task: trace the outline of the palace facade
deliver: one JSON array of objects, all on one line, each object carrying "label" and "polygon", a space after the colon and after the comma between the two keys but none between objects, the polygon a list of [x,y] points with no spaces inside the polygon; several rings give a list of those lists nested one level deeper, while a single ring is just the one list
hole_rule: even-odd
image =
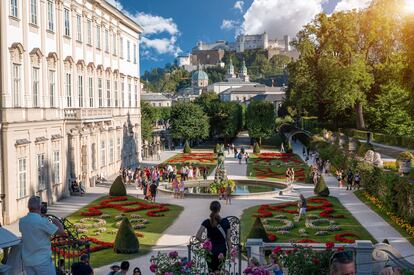
[{"label": "palace facade", "polygon": [[69,195],[70,181],[77,178],[86,189],[94,184],[98,176],[108,177],[118,172],[121,167],[135,166],[141,159],[141,148],[139,46],[140,35],[143,31],[140,26],[104,0],[2,0],[0,4],[0,197],[0,222],[8,225],[27,213],[27,200],[32,195],[41,196],[43,200],[52,203],[62,197]]}]

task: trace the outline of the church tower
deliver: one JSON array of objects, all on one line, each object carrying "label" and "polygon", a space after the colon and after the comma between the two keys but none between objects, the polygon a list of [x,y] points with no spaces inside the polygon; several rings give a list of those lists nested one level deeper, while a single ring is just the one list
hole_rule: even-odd
[{"label": "church tower", "polygon": [[245,60],[243,60],[243,62],[242,66],[239,76],[240,80],[241,79],[245,82],[250,82],[249,76],[247,70],[246,63],[245,65]]},{"label": "church tower", "polygon": [[233,63],[231,58],[230,57],[230,62],[228,67],[226,77],[225,75],[226,80],[232,79],[236,78],[236,73],[235,75]]}]

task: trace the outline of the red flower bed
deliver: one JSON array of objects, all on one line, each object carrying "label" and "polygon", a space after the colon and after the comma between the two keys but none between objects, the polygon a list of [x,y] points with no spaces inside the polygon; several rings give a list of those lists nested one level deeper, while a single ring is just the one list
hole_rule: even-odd
[{"label": "red flower bed", "polygon": [[211,164],[215,164],[215,160],[216,156],[214,153],[192,153],[188,154],[181,154],[177,155],[170,159],[166,161],[166,163],[171,164],[177,164],[177,165],[185,163],[190,163]]},{"label": "red flower bed", "polygon": [[[86,249],[81,250],[76,252],[71,252],[65,249],[57,247],[61,245],[67,245],[71,243],[67,240],[55,240],[57,241],[52,241],[52,251],[58,254],[67,258],[72,258],[79,257],[83,254],[87,253]],[[94,252],[102,250],[108,248],[112,248],[114,244],[113,242],[104,242],[92,237],[86,237],[85,240],[87,240],[94,245],[89,248],[89,252]]]},{"label": "red flower bed", "polygon": [[[81,212],[79,215],[89,217],[95,216],[99,216],[103,213],[100,209],[108,208],[112,208],[124,213],[133,212],[144,210],[151,210],[145,214],[150,217],[159,217],[164,215],[157,213],[165,212],[169,211],[169,208],[162,204],[150,204],[143,202],[135,202],[113,203],[115,202],[126,201],[128,198],[124,196],[120,197],[116,197],[104,200],[103,200],[97,205],[89,207],[87,212]],[[135,207],[125,207],[127,206],[137,206]]]},{"label": "red flower bed", "polygon": [[[293,207],[297,208],[297,202],[287,202],[289,203],[284,203],[276,205],[261,205],[258,210],[258,215],[253,215],[256,217],[265,218],[272,217],[273,215],[272,211],[280,212],[284,213],[293,214],[298,214],[298,209],[292,210],[286,208]],[[323,210],[319,215],[320,217],[329,218],[344,218],[345,216],[341,214],[339,215],[331,215],[335,210],[332,208],[333,204],[326,199],[322,198],[312,198],[308,199],[308,203],[321,204],[319,205],[308,205],[307,211],[319,210]]]},{"label": "red flower bed", "polygon": [[352,233],[342,233],[340,234],[336,234],[335,236],[335,240],[341,243],[353,243],[356,241],[353,239],[346,238],[349,237],[358,238],[358,236]]}]

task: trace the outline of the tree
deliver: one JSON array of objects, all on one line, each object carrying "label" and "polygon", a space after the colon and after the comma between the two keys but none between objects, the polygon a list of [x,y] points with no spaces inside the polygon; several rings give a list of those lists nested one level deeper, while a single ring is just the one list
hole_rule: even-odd
[{"label": "tree", "polygon": [[109,193],[110,196],[126,196],[127,194],[127,192],[121,176],[118,176],[111,185]]},{"label": "tree", "polygon": [[257,139],[260,146],[262,138],[268,138],[273,134],[275,130],[274,126],[275,116],[275,112],[273,104],[268,102],[260,101],[252,101],[249,105],[247,109],[246,118],[246,124],[250,137]]},{"label": "tree", "polygon": [[156,109],[149,104],[149,103],[141,101],[141,129],[142,139],[144,140],[151,141],[152,139],[153,126],[157,119],[157,113]]},{"label": "tree", "polygon": [[130,254],[137,253],[139,250],[139,242],[131,225],[127,217],[124,217],[119,227],[114,243],[114,249],[115,253],[124,254]]},{"label": "tree", "polygon": [[201,107],[193,103],[189,102],[182,102],[184,103],[179,103],[173,106],[171,110],[171,116],[170,120],[172,137],[182,139],[189,141],[199,139],[204,139],[208,137],[209,129],[209,125],[208,118]]}]

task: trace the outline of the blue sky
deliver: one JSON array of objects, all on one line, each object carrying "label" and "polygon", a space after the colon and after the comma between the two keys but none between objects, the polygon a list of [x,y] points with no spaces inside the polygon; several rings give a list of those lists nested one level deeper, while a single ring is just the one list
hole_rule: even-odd
[{"label": "blue sky", "polygon": [[197,41],[213,42],[217,40],[227,40],[232,41],[238,33],[245,33],[252,34],[267,31],[271,38],[281,38],[285,33],[294,36],[301,26],[307,23],[318,13],[322,11],[329,13],[335,10],[348,10],[354,8],[365,8],[372,0],[137,0],[106,0],[118,7],[143,26],[145,31],[143,35],[141,46],[141,73],[156,67],[162,67],[167,63],[172,63],[176,55],[190,52]]}]

